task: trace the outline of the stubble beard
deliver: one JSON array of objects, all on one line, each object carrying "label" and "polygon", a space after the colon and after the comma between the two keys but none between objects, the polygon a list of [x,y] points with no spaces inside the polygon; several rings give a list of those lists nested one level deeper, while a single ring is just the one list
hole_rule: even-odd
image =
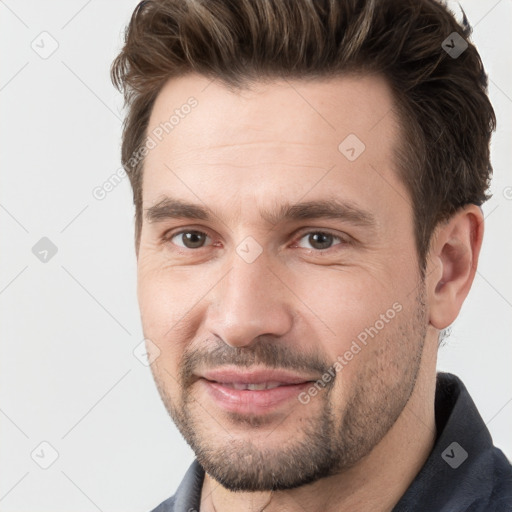
[{"label": "stubble beard", "polygon": [[[419,371],[426,332],[426,317],[424,301],[424,286],[416,296],[417,308],[411,317],[395,324],[381,340],[372,340],[380,345],[367,365],[362,365],[350,387],[350,394],[343,412],[339,413],[333,401],[334,386],[326,387],[306,405],[296,402],[301,414],[300,428],[289,429],[289,417],[274,422],[274,429],[258,443],[251,439],[251,429],[256,434],[269,425],[269,419],[264,416],[245,416],[234,414],[211,416],[193,395],[193,386],[188,383],[191,363],[185,362],[181,374],[181,395],[173,399],[167,391],[165,375],[157,365],[152,365],[153,375],[163,403],[185,440],[191,447],[204,470],[213,478],[229,490],[250,492],[292,489],[348,470],[369,453],[393,426],[405,407],[414,389]],[[226,345],[220,351],[236,350],[236,360],[246,366],[255,361],[276,367],[287,358],[286,352],[281,352],[279,341],[270,345],[262,345],[245,358],[243,349],[234,349]],[[235,425],[237,431],[243,423],[248,431],[242,440],[230,431],[230,425]],[[289,435],[283,437],[282,428],[285,424],[290,431]],[[305,417],[303,413],[309,407],[311,413]],[[343,377],[338,373],[333,383]],[[394,348],[385,352],[384,347],[390,347]]]}]

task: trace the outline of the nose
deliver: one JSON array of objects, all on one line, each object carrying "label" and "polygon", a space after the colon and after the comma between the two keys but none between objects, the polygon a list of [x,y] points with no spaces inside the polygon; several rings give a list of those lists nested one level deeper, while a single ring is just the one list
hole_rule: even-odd
[{"label": "nose", "polygon": [[206,329],[232,347],[243,347],[249,345],[259,336],[265,335],[280,336],[285,334],[291,329],[293,317],[291,299],[291,295],[281,280],[277,277],[278,271],[270,269],[266,258],[262,254],[255,262],[247,263],[235,253],[231,269],[225,278],[212,291],[205,324]]}]

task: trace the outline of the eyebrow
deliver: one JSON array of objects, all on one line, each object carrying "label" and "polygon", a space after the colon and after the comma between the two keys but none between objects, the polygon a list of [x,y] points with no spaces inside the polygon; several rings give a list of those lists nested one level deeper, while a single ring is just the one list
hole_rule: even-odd
[{"label": "eyebrow", "polygon": [[[335,198],[311,201],[292,204],[284,204],[273,211],[262,211],[261,216],[267,222],[274,225],[282,222],[318,219],[328,219],[345,221],[355,225],[370,228],[375,226],[376,222],[373,214],[360,208],[353,204],[342,202]],[[155,223],[170,219],[189,219],[211,221],[214,217],[219,218],[210,209],[204,206],[165,196],[161,201],[145,210],[146,219],[150,223]]]}]

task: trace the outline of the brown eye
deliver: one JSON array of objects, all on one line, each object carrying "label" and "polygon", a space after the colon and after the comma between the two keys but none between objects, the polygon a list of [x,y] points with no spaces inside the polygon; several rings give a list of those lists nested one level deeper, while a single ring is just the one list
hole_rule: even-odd
[{"label": "brown eye", "polygon": [[323,250],[331,248],[334,245],[339,245],[337,244],[333,244],[334,241],[343,242],[341,238],[332,234],[325,232],[317,231],[319,232],[313,232],[307,233],[302,236],[300,240],[306,240],[309,247],[304,245],[299,240],[299,246],[306,248],[312,248],[316,250]]},{"label": "brown eye", "polygon": [[175,234],[169,239],[176,245],[180,247],[191,249],[201,248],[209,237],[204,232],[189,230],[191,231],[183,231]]}]

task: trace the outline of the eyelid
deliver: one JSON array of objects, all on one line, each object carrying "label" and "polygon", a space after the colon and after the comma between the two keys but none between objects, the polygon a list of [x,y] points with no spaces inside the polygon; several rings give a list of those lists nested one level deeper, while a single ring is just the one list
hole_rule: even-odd
[{"label": "eyelid", "polygon": [[[161,239],[163,243],[174,243],[170,240],[178,235],[185,233],[194,232],[206,235],[206,236],[212,240],[215,238],[210,235],[210,233],[203,228],[201,229],[193,227],[182,227],[180,228],[170,229],[163,233]],[[205,246],[200,247],[196,249],[192,249],[174,244],[174,245],[181,250],[186,249],[184,250],[196,251],[205,247]]]},{"label": "eyelid", "polygon": [[316,252],[328,251],[337,245],[342,245],[350,243],[352,239],[350,236],[344,233],[336,232],[326,228],[302,228],[294,237],[294,247],[297,246],[298,242],[307,235],[320,233],[329,235],[340,240],[340,243],[332,246],[326,249],[312,249]]},{"label": "eyelid", "polygon": [[[304,236],[317,233],[328,234],[340,240],[340,243],[334,245],[339,245],[351,243],[352,239],[350,236],[345,233],[338,232],[325,228],[304,227],[293,235],[292,247],[296,247],[298,243]],[[190,226],[188,227],[183,227],[171,229],[164,233],[161,238],[163,242],[171,242],[171,239],[180,234],[191,232],[195,232],[206,235],[210,240],[214,240],[214,237],[204,228],[199,228]],[[191,251],[195,251],[207,247],[206,245],[195,249],[186,248],[173,244],[182,249],[187,249]],[[317,250],[311,249],[317,252],[328,251],[333,248],[331,246],[330,248]],[[209,245],[215,245],[215,243]]]}]

